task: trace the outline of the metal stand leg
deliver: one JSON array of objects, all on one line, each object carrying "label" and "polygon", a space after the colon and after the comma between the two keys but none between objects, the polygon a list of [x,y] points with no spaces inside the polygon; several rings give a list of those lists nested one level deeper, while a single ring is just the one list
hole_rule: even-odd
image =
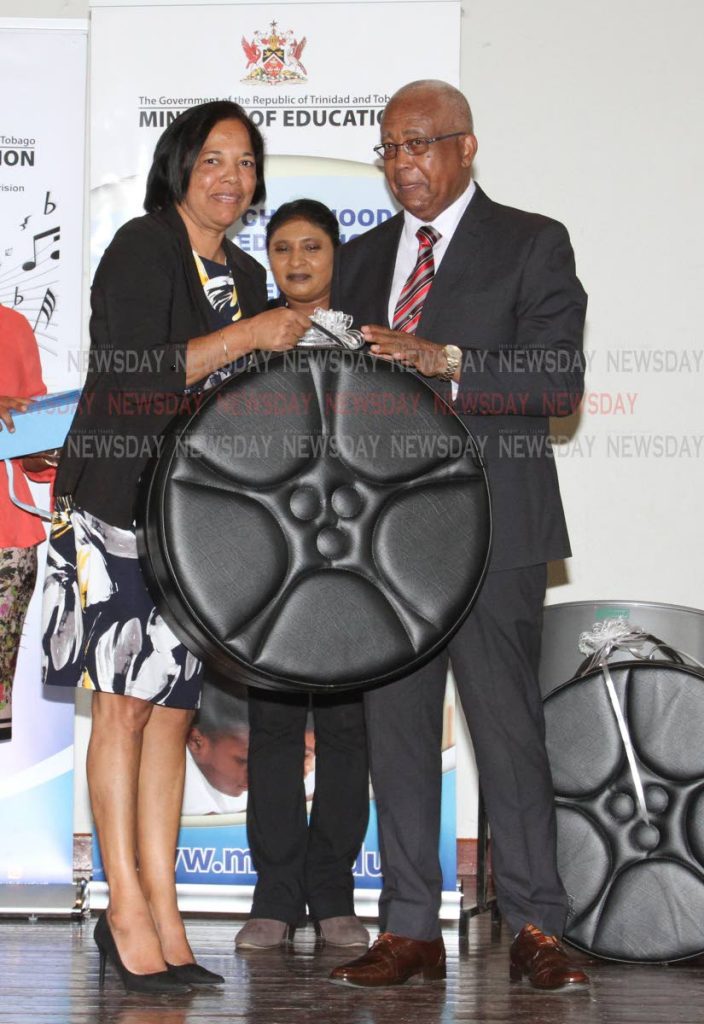
[{"label": "metal stand leg", "polygon": [[489,827],[483,798],[480,787],[478,797],[477,844],[477,865],[475,903],[471,906],[461,908],[459,923],[459,934],[461,938],[467,938],[469,921],[473,917],[488,910],[491,912],[492,932],[492,937],[499,937],[501,925],[501,918],[495,896],[488,897],[488,873]]}]

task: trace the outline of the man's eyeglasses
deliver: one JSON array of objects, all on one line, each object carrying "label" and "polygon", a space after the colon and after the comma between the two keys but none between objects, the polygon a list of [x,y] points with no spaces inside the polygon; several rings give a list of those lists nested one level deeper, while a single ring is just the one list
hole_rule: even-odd
[{"label": "man's eyeglasses", "polygon": [[385,142],[373,147],[375,153],[385,161],[395,159],[399,149],[403,149],[405,153],[411,156],[423,156],[432,144],[439,141],[468,134],[464,131],[457,131],[430,138],[426,137],[420,137],[407,140],[401,143]]}]

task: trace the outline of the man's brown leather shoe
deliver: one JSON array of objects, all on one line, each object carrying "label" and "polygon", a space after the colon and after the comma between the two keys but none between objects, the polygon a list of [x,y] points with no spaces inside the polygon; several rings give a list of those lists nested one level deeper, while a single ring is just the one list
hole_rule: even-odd
[{"label": "man's brown leather shoe", "polygon": [[531,924],[526,924],[516,938],[510,948],[510,977],[512,981],[518,981],[527,976],[532,986],[537,989],[551,990],[574,985],[589,985],[589,979],[585,972],[569,962],[568,955],[556,937],[546,935]]},{"label": "man's brown leather shoe", "polygon": [[424,981],[442,980],[446,976],[444,944],[442,938],[431,941],[414,940],[386,932],[381,934],[365,954],[354,960],[333,969],[329,980],[335,983],[361,987],[376,987],[400,985],[417,976]]}]

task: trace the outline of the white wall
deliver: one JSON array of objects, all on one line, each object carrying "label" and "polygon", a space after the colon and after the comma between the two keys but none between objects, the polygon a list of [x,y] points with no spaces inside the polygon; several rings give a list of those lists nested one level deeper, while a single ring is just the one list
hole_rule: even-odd
[{"label": "white wall", "polygon": [[[583,414],[577,436],[585,454],[593,443],[592,458],[571,454],[560,461],[559,468],[575,554],[568,568],[571,584],[550,592],[550,601],[616,597],[703,606],[704,557],[697,537],[703,513],[704,417],[700,398],[704,377],[698,304],[704,282],[700,234],[704,210],[701,186],[704,156],[700,132],[704,111],[699,43],[704,25],[704,7],[692,0],[622,2],[559,0],[477,0],[467,6],[463,36],[463,85],[475,108],[480,145],[478,177],[494,199],[550,213],[567,223],[576,249],[579,273],[589,294],[587,349],[592,361],[587,387],[606,404],[621,394],[632,415]],[[669,349],[671,361],[701,359],[699,373],[616,372],[606,355],[626,348],[642,358]],[[637,458],[607,450],[623,434],[668,435],[675,457]],[[698,459],[682,454],[683,439],[691,436],[690,451],[699,451]]]},{"label": "white wall", "polygon": [[0,17],[47,18],[67,17],[72,18],[84,18],[88,16],[88,0],[0,0]]},{"label": "white wall", "polygon": [[[587,387],[603,411],[583,414],[573,442],[561,451],[559,469],[575,555],[567,567],[568,582],[549,591],[549,601],[617,598],[703,606],[704,546],[698,541],[704,503],[704,416],[701,399],[704,375],[698,303],[704,291],[702,246],[704,154],[701,138],[704,110],[700,49],[704,20],[704,6],[697,0],[578,0],[466,0],[462,28],[462,83],[473,106],[480,145],[476,176],[492,199],[553,215],[568,224],[576,251],[579,274],[590,296],[587,343],[591,369]],[[79,0],[2,0],[2,16],[85,17],[88,4]],[[628,358],[665,357],[680,366],[680,372],[617,371],[607,358],[628,351]],[[474,834],[471,775],[462,786],[460,835]],[[642,444],[668,445],[675,454],[634,457],[632,435]],[[684,372],[682,361],[699,362],[699,372]],[[604,409],[624,404],[626,414],[607,414]]]},{"label": "white wall", "polygon": [[[704,111],[699,41],[704,27],[704,7],[695,1],[621,0],[474,0],[464,6],[461,83],[473,106],[480,145],[476,176],[493,199],[563,219],[571,231],[580,277],[590,295],[586,344],[591,367],[586,386],[603,412],[582,413],[574,440],[558,463],[574,554],[567,566],[568,582],[548,590],[548,602],[620,598],[704,607],[704,553],[699,537],[704,508],[704,350],[698,304],[704,291],[702,246],[704,149],[700,132]],[[458,834],[474,835],[473,771],[467,770],[460,781]],[[618,371],[613,359],[661,359],[680,365],[680,372]],[[675,454],[635,457],[628,435],[670,448]],[[628,412],[608,414],[620,401]]]}]

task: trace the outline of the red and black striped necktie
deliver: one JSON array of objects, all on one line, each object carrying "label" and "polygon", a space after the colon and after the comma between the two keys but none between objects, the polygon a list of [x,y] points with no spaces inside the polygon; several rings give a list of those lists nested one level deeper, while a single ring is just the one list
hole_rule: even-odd
[{"label": "red and black striped necktie", "polygon": [[391,329],[413,334],[418,326],[424,301],[431,287],[435,271],[433,253],[433,246],[442,236],[433,226],[423,225],[416,233],[419,245],[416,263],[402,290],[396,305]]}]

